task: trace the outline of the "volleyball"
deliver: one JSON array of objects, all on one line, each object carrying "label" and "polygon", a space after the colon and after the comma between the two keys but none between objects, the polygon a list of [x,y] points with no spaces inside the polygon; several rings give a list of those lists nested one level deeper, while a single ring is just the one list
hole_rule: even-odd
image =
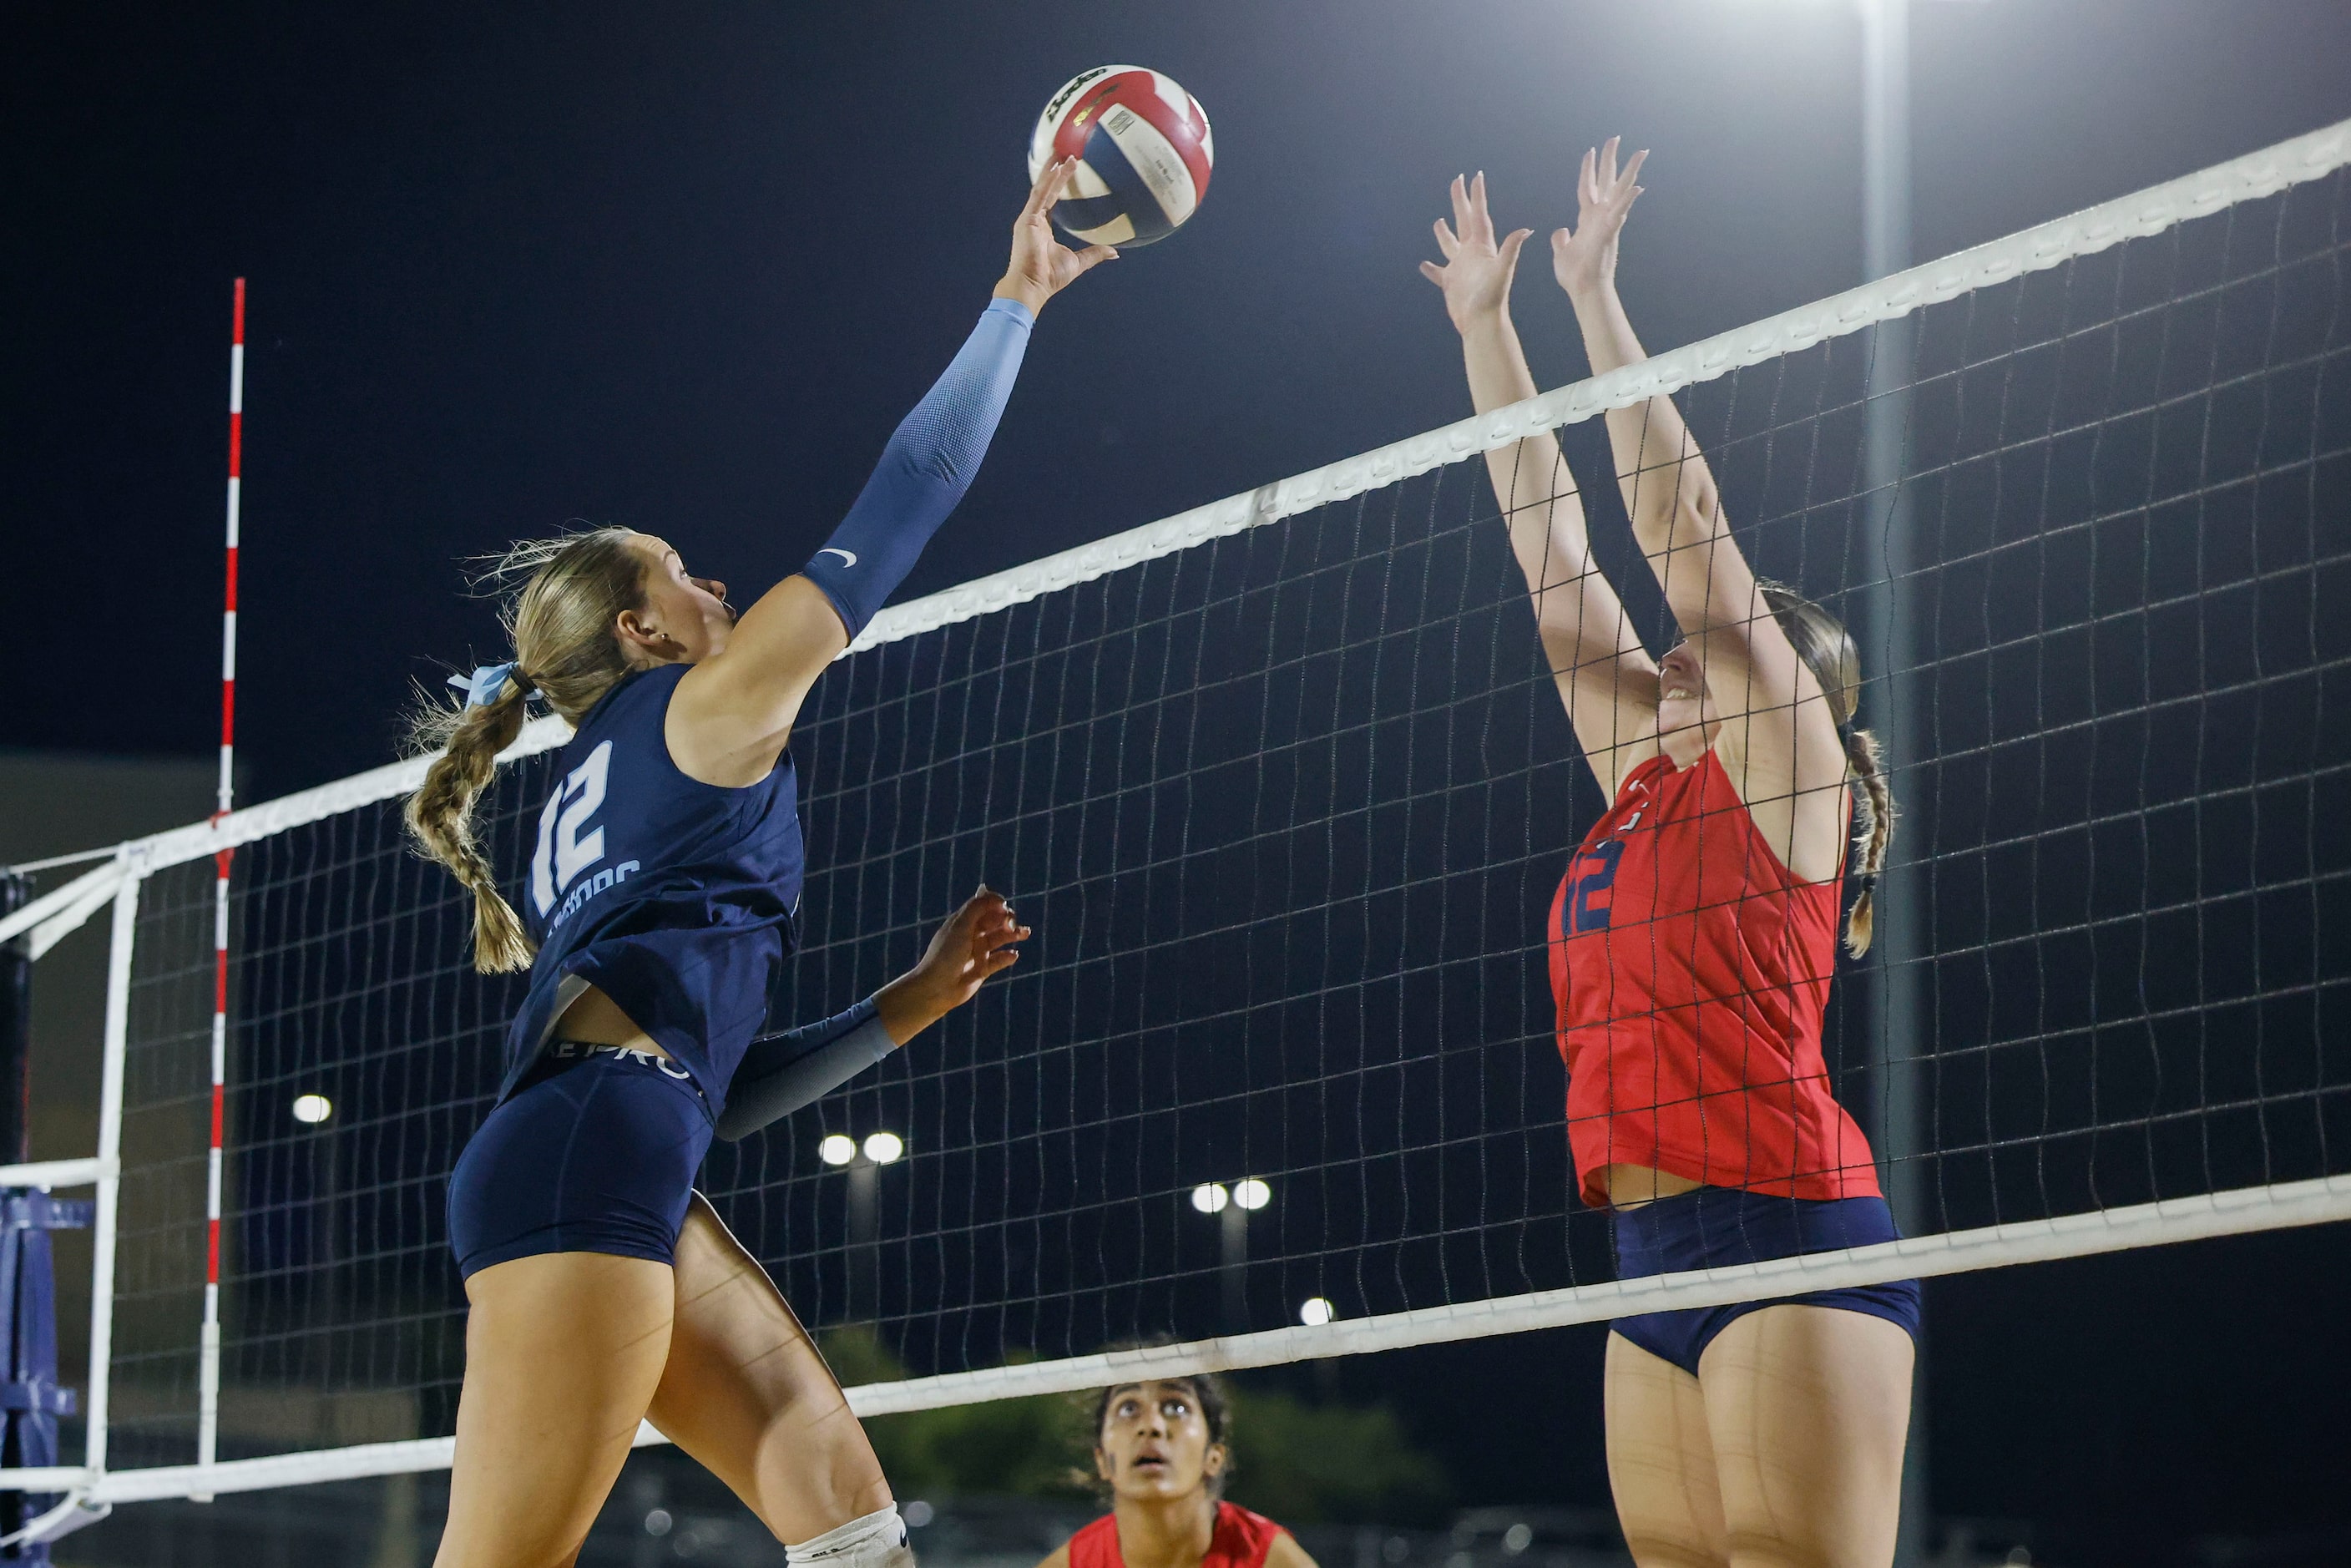
[{"label": "volleyball", "polygon": [[1029,175],[1032,183],[1052,159],[1075,156],[1081,160],[1053,215],[1063,229],[1081,241],[1128,246],[1148,245],[1171,234],[1193,215],[1208,185],[1213,163],[1212,132],[1199,103],[1169,77],[1150,69],[1114,64],[1082,72],[1058,89],[1037,121],[1029,151]]}]

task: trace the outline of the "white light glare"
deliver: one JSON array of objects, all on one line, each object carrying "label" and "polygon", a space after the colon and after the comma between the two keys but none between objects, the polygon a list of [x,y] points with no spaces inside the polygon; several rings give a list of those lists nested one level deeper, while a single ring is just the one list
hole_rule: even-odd
[{"label": "white light glare", "polygon": [[1230,1200],[1230,1196],[1221,1184],[1204,1184],[1194,1188],[1191,1195],[1192,1206],[1200,1212],[1209,1214],[1221,1212]]},{"label": "white light glare", "polygon": [[316,1124],[325,1122],[331,1116],[333,1109],[332,1103],[325,1095],[307,1093],[296,1097],[291,1105],[291,1113],[297,1121],[308,1124]]},{"label": "white light glare", "polygon": [[835,1134],[827,1135],[820,1141],[818,1150],[820,1159],[829,1166],[844,1166],[855,1157],[856,1145],[851,1138],[842,1134]]},{"label": "white light glare", "polygon": [[863,1151],[868,1158],[877,1165],[886,1165],[897,1161],[904,1154],[904,1144],[900,1136],[891,1132],[882,1131],[868,1134],[863,1143]]},{"label": "white light glare", "polygon": [[1247,1178],[1236,1184],[1233,1189],[1233,1199],[1242,1209],[1253,1211],[1266,1207],[1270,1201],[1270,1186],[1265,1182],[1256,1178]]},{"label": "white light glare", "polygon": [[1331,1322],[1336,1315],[1332,1303],[1325,1298],[1313,1297],[1301,1303],[1299,1315],[1301,1322],[1309,1326],[1321,1326]]}]

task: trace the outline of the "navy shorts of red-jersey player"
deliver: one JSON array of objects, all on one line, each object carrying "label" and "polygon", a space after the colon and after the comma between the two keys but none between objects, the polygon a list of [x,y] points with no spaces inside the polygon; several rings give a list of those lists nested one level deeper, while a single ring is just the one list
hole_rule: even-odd
[{"label": "navy shorts of red-jersey player", "polygon": [[[1733,1189],[1703,1187],[1619,1210],[1611,1217],[1618,1278],[1633,1279],[1859,1247],[1896,1239],[1897,1233],[1889,1207],[1880,1197],[1813,1201]],[[1834,1308],[1884,1318],[1917,1337],[1922,1293],[1916,1279],[1873,1286],[1825,1291],[1718,1308],[1675,1310],[1615,1319],[1610,1327],[1635,1345],[1697,1375],[1700,1357],[1717,1336],[1739,1317],[1771,1305],[1796,1304]]]},{"label": "navy shorts of red-jersey player", "polygon": [[[1581,1195],[1589,1206],[1606,1207],[1610,1166],[1649,1167],[1700,1184],[1698,1190],[1618,1211],[1614,1220],[1620,1279],[1867,1245],[1896,1237],[1866,1138],[1832,1093],[1820,1039],[1834,967],[1844,879],[1812,883],[1794,878],[1763,838],[1712,748],[1686,768],[1660,755],[1633,768],[1573,860],[1552,906],[1549,936],[1560,1050],[1568,1070],[1567,1120]],[[1627,1339],[1695,1373],[1698,1356],[1728,1322],[1771,1301],[1648,1315],[1618,1322]],[[1829,1291],[1791,1300],[1868,1312],[1917,1332],[1918,1288],[1911,1281],[1866,1291]]]}]

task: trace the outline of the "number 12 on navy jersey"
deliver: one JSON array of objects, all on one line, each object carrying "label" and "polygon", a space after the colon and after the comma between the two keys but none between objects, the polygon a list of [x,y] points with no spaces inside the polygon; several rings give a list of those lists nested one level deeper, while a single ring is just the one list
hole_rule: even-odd
[{"label": "number 12 on navy jersey", "polygon": [[540,917],[549,919],[559,897],[586,870],[604,858],[603,827],[588,826],[605,802],[612,743],[608,739],[596,746],[582,763],[560,782],[543,810],[531,871],[531,897]]}]

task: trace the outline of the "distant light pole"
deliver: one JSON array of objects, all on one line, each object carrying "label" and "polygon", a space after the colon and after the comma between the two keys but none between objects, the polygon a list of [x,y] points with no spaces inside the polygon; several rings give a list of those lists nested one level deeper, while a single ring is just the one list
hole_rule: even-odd
[{"label": "distant light pole", "polygon": [[[1916,575],[1924,562],[1914,534],[1905,486],[1906,440],[1916,353],[1914,319],[1907,316],[1876,324],[1865,420],[1864,492],[1884,520],[1864,549],[1879,587],[1861,598],[1855,631],[1865,664],[1880,671],[1881,714],[1889,777],[1898,784],[1925,758],[1917,685],[1922,648],[1917,621]],[[1890,1203],[1905,1234],[1919,1235],[1928,1225],[1923,1178],[1917,1169],[1921,1098],[1917,1059],[1926,1024],[1917,964],[1927,950],[1922,925],[1928,905],[1915,871],[1889,863],[1875,893],[1883,952],[1874,1066],[1881,1100],[1879,1139],[1891,1182]],[[1911,265],[1908,0],[1857,0],[1863,21],[1864,273],[1870,282],[1903,271]]]},{"label": "distant light pole", "polygon": [[[1876,324],[1865,415],[1864,491],[1868,509],[1884,519],[1863,552],[1880,587],[1861,598],[1855,630],[1865,664],[1881,671],[1879,708],[1889,781],[1924,784],[1926,645],[1918,622],[1918,572],[1927,563],[1914,527],[1905,480],[1907,439],[1917,350],[1915,317],[1906,316]],[[1876,1134],[1896,1227],[1906,1235],[1921,1235],[1930,1225],[1923,1170],[1923,1061],[1932,1029],[1921,974],[1932,904],[1919,860],[1907,854],[1886,866],[1876,892],[1879,980],[1871,1058],[1880,1107]],[[1912,264],[1909,0],[1859,0],[1863,49],[1863,267],[1866,282],[1901,273]],[[1930,1508],[1923,1339],[1914,1380],[1896,1562],[1906,1566],[1925,1561]]]},{"label": "distant light pole", "polygon": [[[1927,759],[1920,691],[1926,643],[1918,630],[1917,577],[1927,559],[1914,535],[1906,486],[1906,445],[1917,349],[1915,319],[1907,315],[1873,327],[1861,463],[1861,585],[1849,602],[1848,625],[1876,696],[1865,726],[1883,737],[1885,770],[1898,792],[1905,782],[1925,783],[1917,766]],[[1868,1042],[1868,1079],[1877,1104],[1871,1134],[1888,1177],[1886,1198],[1903,1234],[1922,1235],[1930,1222],[1918,1160],[1924,1150],[1921,1055],[1931,1025],[1920,975],[1931,905],[1917,862],[1896,858],[1884,869],[1875,893],[1876,985],[1859,1032]],[[1862,258],[1865,283],[1901,273],[1912,264],[1909,0],[1850,0],[1861,25]],[[1923,1338],[1914,1389],[1896,1563],[1906,1566],[1924,1562],[1928,1506]]]},{"label": "distant light pole", "polygon": [[878,1215],[878,1185],[881,1167],[896,1163],[905,1153],[905,1142],[900,1134],[883,1129],[868,1134],[861,1143],[841,1134],[828,1134],[818,1145],[819,1157],[830,1167],[848,1167],[849,1296],[847,1304],[850,1322],[879,1316],[880,1257]]},{"label": "distant light pole", "polygon": [[1190,1199],[1198,1212],[1220,1217],[1220,1254],[1221,1318],[1224,1333],[1240,1333],[1247,1329],[1245,1281],[1248,1255],[1247,1215],[1268,1206],[1271,1200],[1270,1184],[1251,1176],[1234,1183],[1229,1189],[1220,1184],[1204,1184],[1194,1188]]}]

